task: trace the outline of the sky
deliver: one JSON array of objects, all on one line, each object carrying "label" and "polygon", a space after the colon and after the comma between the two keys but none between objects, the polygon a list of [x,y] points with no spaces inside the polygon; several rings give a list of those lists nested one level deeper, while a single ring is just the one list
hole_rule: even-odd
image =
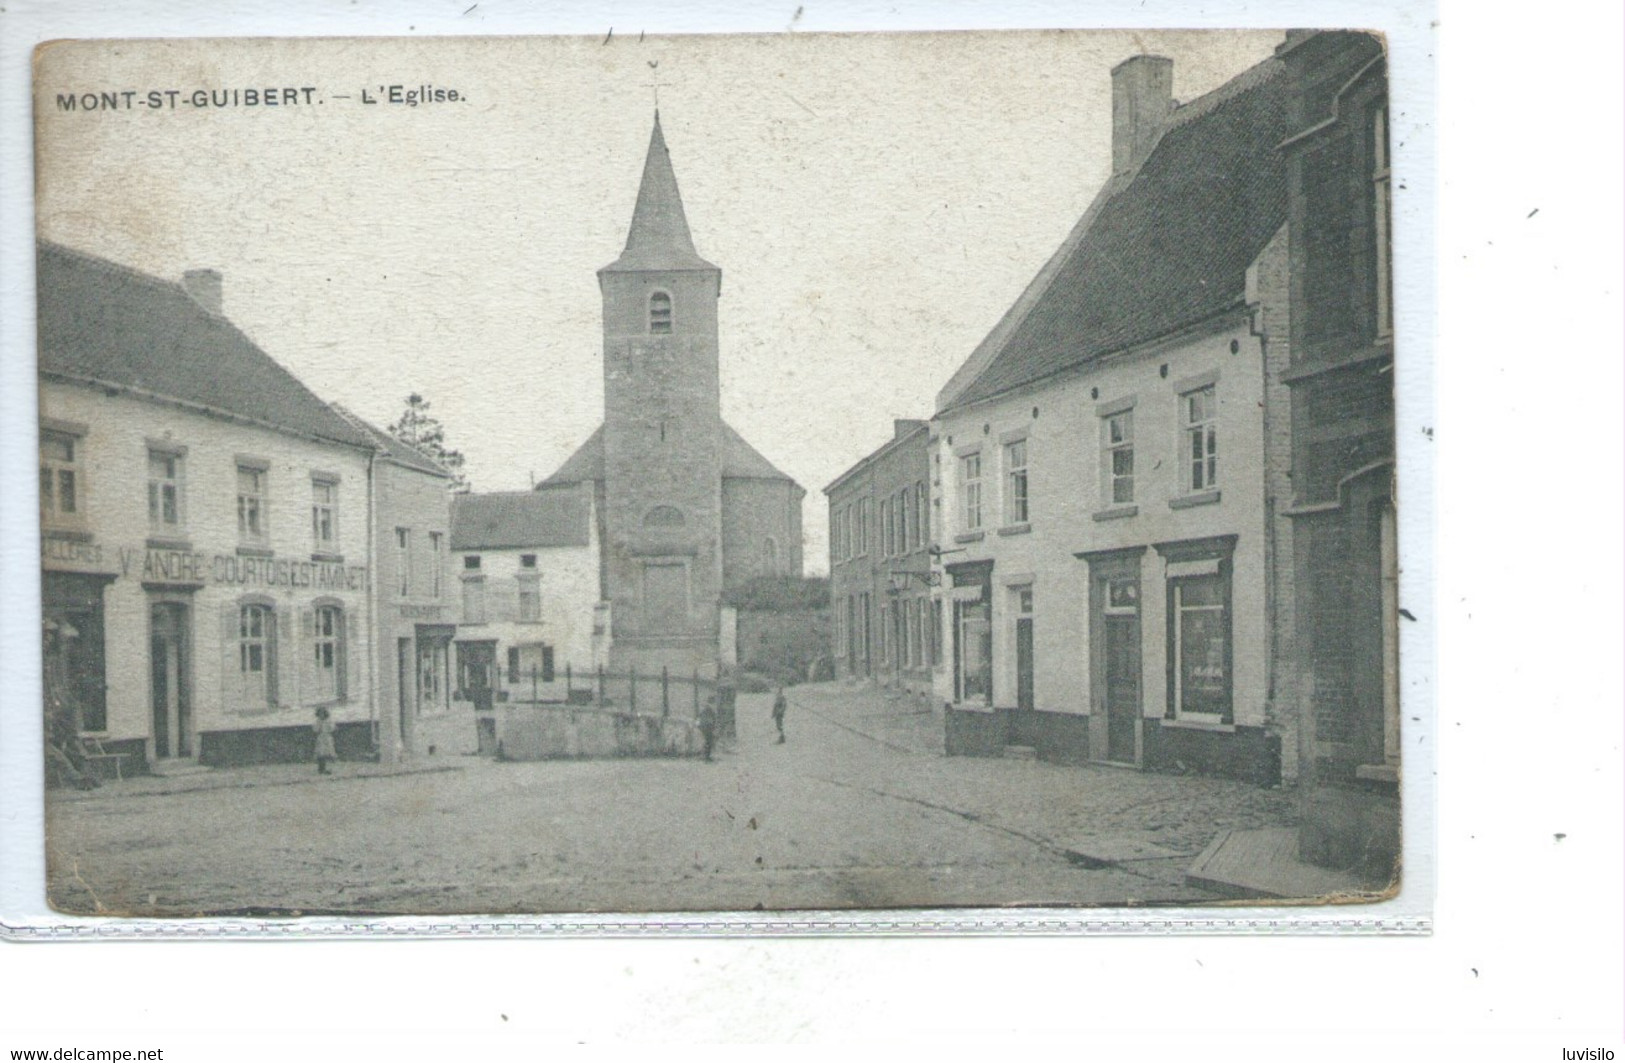
[{"label": "sky", "polygon": [[[1175,98],[1190,101],[1269,55],[1282,36],[1274,31],[976,33],[89,42],[48,48],[37,68],[37,216],[39,235],[175,281],[190,267],[222,271],[225,315],[322,397],[387,426],[413,391],[429,399],[476,490],[521,490],[554,471],[602,419],[601,305],[595,271],[617,258],[625,240],[657,101],[697,251],[723,270],[720,330],[723,417],[806,490],[804,553],[809,574],[827,572],[827,513],[822,488],[890,437],[892,418],[931,416],[935,395],[1057,247],[1109,174],[1111,66],[1148,52],[1174,59]],[[298,103],[194,107],[193,92],[252,89]],[[457,91],[457,102],[388,103],[390,85]],[[57,96],[118,93],[120,108],[64,111]]]}]

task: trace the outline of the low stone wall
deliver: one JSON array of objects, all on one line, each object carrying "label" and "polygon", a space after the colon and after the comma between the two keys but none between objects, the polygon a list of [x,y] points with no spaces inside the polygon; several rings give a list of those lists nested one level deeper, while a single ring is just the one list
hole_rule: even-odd
[{"label": "low stone wall", "polygon": [[704,748],[697,723],[688,717],[641,714],[560,704],[509,703],[496,706],[497,746],[499,760],[524,761],[570,758],[648,757],[698,755]]}]

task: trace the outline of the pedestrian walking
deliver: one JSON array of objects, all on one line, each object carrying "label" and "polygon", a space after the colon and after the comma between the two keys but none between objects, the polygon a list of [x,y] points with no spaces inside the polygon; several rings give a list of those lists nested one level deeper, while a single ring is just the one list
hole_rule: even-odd
[{"label": "pedestrian walking", "polygon": [[315,756],[319,774],[330,774],[328,766],[329,762],[336,759],[336,751],[334,741],[334,726],[331,720],[329,710],[323,706],[315,709],[316,721],[314,726],[315,738]]},{"label": "pedestrian walking", "polygon": [[707,698],[705,703],[701,710],[698,721],[702,739],[704,760],[708,762],[712,761],[716,735],[717,722],[716,699],[713,694]]},{"label": "pedestrian walking", "polygon": [[777,688],[772,708],[772,718],[778,733],[777,744],[784,744],[786,740],[784,728],[784,720],[787,709],[787,700],[782,686]]}]

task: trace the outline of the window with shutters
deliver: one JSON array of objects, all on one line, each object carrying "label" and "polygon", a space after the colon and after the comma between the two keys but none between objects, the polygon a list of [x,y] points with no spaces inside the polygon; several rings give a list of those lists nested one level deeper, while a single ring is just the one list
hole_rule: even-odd
[{"label": "window with shutters", "polygon": [[318,605],[314,612],[314,623],[311,644],[314,670],[313,700],[320,702],[340,701],[346,696],[345,677],[345,611],[339,604]]},{"label": "window with shutters", "polygon": [[277,703],[276,654],[276,624],[273,606],[262,602],[247,602],[238,607],[237,639],[238,691],[243,709],[267,708]]},{"label": "window with shutters", "polygon": [[673,317],[671,296],[663,291],[655,291],[649,298],[649,333],[654,334],[668,334],[672,332]]}]

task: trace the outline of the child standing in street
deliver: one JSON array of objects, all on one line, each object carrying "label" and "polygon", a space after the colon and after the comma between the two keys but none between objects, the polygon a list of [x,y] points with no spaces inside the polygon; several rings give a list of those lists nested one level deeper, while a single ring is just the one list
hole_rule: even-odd
[{"label": "child standing in street", "polygon": [[334,726],[330,718],[330,711],[324,707],[320,707],[315,710],[316,714],[315,733],[315,756],[319,774],[330,774],[328,763],[337,758],[334,741]]},{"label": "child standing in street", "polygon": [[772,708],[772,718],[778,733],[777,744],[785,743],[784,719],[787,709],[787,702],[782,685],[777,689]]}]

